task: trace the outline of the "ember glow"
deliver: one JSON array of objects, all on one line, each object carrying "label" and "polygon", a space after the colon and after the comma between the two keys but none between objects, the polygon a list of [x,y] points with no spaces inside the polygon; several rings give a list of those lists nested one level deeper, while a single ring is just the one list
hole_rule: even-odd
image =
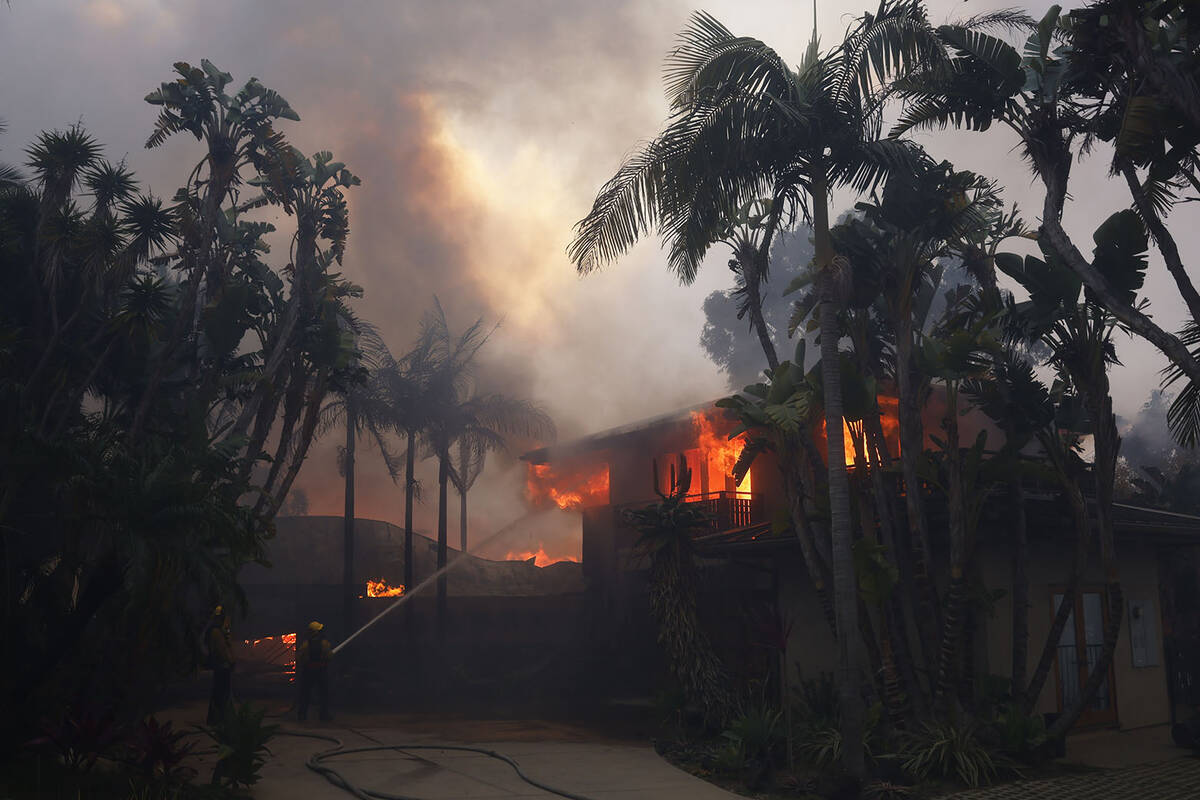
[{"label": "ember glow", "polygon": [[552,504],[563,510],[576,510],[587,507],[609,504],[609,469],[607,464],[590,464],[574,468],[553,466],[549,464],[530,464],[527,485],[527,497],[535,507],[547,507]]},{"label": "ember glow", "polygon": [[297,640],[297,633],[286,633],[278,636],[268,636],[252,640],[244,640],[237,656],[242,661],[281,668],[284,675],[288,676],[289,682],[294,681],[296,671],[295,648]]},{"label": "ember glow", "polygon": [[401,596],[405,589],[405,585],[389,586],[385,579],[382,578],[378,579],[368,579],[366,591],[366,596],[372,598]]},{"label": "ember glow", "polygon": [[544,567],[554,563],[565,562],[570,562],[579,563],[580,559],[574,555],[556,556],[551,556],[546,553],[543,544],[539,544],[537,551],[511,551],[505,556],[505,560],[527,561],[533,559],[536,566],[540,567]]}]

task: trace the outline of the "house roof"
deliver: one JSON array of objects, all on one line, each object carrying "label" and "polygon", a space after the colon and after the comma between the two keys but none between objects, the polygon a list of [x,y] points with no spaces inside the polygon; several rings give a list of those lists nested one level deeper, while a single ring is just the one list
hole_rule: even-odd
[{"label": "house roof", "polygon": [[530,451],[520,456],[522,460],[537,464],[561,460],[586,453],[604,449],[610,446],[618,439],[664,425],[688,420],[693,412],[710,410],[716,407],[714,400],[597,432],[568,442],[558,443]]}]

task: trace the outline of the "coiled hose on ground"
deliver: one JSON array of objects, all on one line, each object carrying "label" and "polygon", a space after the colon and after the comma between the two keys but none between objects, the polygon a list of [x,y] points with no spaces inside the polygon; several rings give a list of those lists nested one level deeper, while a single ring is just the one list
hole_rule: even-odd
[{"label": "coiled hose on ground", "polygon": [[328,759],[350,754],[367,752],[423,750],[454,751],[477,753],[502,761],[511,766],[521,780],[534,787],[569,800],[591,800],[587,797],[559,789],[540,782],[526,775],[515,760],[501,753],[483,748],[460,745],[403,744],[379,745],[347,749],[339,739],[327,735],[281,729],[276,734],[327,741],[334,744],[334,748],[314,754],[306,763],[307,768],[322,776],[333,785],[346,791],[360,800],[427,800],[422,798],[361,788],[350,782],[342,773],[322,763]]}]

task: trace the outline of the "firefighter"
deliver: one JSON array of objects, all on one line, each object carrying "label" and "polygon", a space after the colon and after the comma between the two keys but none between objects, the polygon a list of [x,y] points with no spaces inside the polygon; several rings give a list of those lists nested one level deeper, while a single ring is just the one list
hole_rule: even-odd
[{"label": "firefighter", "polygon": [[216,605],[205,633],[205,648],[207,656],[207,666],[214,672],[207,719],[209,725],[219,724],[223,719],[232,702],[232,675],[234,664],[231,640],[231,628],[229,616],[221,605]]},{"label": "firefighter", "polygon": [[306,721],[311,692],[315,688],[320,709],[320,720],[325,721],[330,720],[328,701],[329,686],[328,669],[332,654],[332,646],[323,633],[324,626],[319,621],[311,621],[305,639],[297,648],[297,668],[300,674],[300,687],[299,720]]}]

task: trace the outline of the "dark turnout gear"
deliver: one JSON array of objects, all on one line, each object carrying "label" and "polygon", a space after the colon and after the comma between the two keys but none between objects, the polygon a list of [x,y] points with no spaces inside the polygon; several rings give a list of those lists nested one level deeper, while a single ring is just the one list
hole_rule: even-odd
[{"label": "dark turnout gear", "polygon": [[229,620],[219,605],[205,632],[205,645],[207,666],[214,672],[207,721],[210,725],[219,723],[232,703],[232,673],[234,664]]},{"label": "dark turnout gear", "polygon": [[315,688],[319,707],[320,719],[325,721],[330,719],[328,696],[329,692],[328,668],[332,657],[332,646],[321,631],[323,627],[318,623],[311,623],[307,637],[297,648],[297,666],[300,681],[299,720],[306,720],[311,694]]}]

